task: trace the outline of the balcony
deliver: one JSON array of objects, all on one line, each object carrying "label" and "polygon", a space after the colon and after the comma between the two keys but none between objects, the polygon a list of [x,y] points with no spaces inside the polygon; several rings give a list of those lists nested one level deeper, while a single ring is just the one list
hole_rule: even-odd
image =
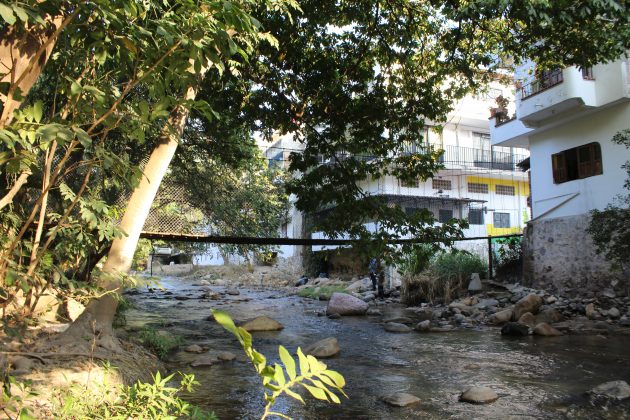
[{"label": "balcony", "polygon": [[[444,152],[438,161],[443,164],[448,168],[454,167],[487,169],[507,171],[518,171],[517,164],[529,156],[525,155],[491,150],[484,150],[480,149],[455,146],[444,146]],[[364,155],[355,155],[354,158],[360,161],[368,161],[374,159],[374,156]],[[353,155],[346,152],[339,152],[337,155],[337,161],[342,161]],[[320,164],[326,164],[330,165],[336,162],[330,159],[326,160],[320,158]],[[402,153],[405,154],[416,153],[412,151]],[[417,153],[423,153],[419,149]]]},{"label": "balcony", "polygon": [[447,167],[458,166],[466,168],[478,168],[507,171],[515,171],[519,169],[515,166],[528,156],[518,154],[473,148],[460,147],[456,146],[447,146],[444,148],[445,152],[440,159]]},{"label": "balcony", "polygon": [[564,80],[563,74],[561,69],[557,69],[549,72],[544,72],[541,76],[537,77],[534,81],[523,86],[519,90],[521,100],[524,100],[543,91],[551,88],[563,82]]}]

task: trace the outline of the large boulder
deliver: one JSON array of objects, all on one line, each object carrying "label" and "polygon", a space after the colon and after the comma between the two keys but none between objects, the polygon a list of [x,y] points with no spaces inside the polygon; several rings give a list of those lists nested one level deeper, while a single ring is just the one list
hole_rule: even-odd
[{"label": "large boulder", "polygon": [[402,407],[408,406],[414,404],[421,402],[419,398],[411,394],[405,393],[397,393],[383,397],[383,401],[388,404],[393,406]]},{"label": "large boulder", "polygon": [[328,303],[326,311],[327,315],[336,314],[343,316],[360,315],[365,315],[369,307],[367,303],[360,299],[345,293],[333,293]]},{"label": "large boulder", "polygon": [[562,334],[560,331],[546,323],[543,322],[536,325],[533,331],[534,336],[535,335],[542,336],[561,336]]},{"label": "large boulder", "polygon": [[625,399],[630,398],[630,385],[622,380],[617,380],[604,383],[599,385],[587,392],[589,394],[594,397],[620,401]]},{"label": "large boulder", "polygon": [[468,290],[471,292],[478,292],[483,290],[483,286],[481,282],[480,277],[478,273],[473,273],[472,275],[471,273],[471,278],[470,282],[468,286]]},{"label": "large boulder", "polygon": [[500,325],[504,324],[512,319],[513,314],[513,310],[510,308],[511,309],[507,309],[500,311],[496,312],[489,317],[488,322],[491,324],[496,325]]},{"label": "large boulder", "polygon": [[320,340],[307,346],[303,350],[305,354],[309,354],[318,358],[327,358],[335,356],[336,354],[340,352],[340,348],[337,339],[333,337],[332,337]]},{"label": "large boulder", "polygon": [[248,332],[267,331],[275,331],[283,329],[284,327],[282,324],[266,316],[261,316],[246,322],[240,326]]},{"label": "large boulder", "polygon": [[511,322],[504,325],[501,330],[501,335],[512,336],[525,336],[529,335],[529,327],[523,324],[516,322]]},{"label": "large boulder", "polygon": [[531,312],[534,316],[538,313],[543,303],[543,301],[541,297],[535,294],[531,294],[520,299],[515,305],[514,308],[513,320],[517,321],[524,313]]},{"label": "large boulder", "polygon": [[347,291],[353,293],[362,293],[372,289],[372,284],[370,279],[368,278],[363,278],[365,279],[358,280],[354,282],[347,287],[346,288]]},{"label": "large boulder", "polygon": [[474,386],[463,392],[460,396],[460,401],[476,404],[488,404],[496,401],[499,397],[493,390],[487,387],[483,386]]},{"label": "large boulder", "polygon": [[536,324],[536,317],[530,312],[526,312],[519,318],[517,322],[527,326],[531,328],[534,328]]},{"label": "large boulder", "polygon": [[553,324],[565,320],[561,313],[557,310],[552,308],[548,308],[540,312],[536,317],[537,324],[543,322],[550,324]]}]

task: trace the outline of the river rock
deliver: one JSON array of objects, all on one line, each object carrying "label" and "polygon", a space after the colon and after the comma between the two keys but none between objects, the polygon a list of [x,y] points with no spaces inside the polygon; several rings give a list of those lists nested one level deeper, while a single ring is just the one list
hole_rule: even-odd
[{"label": "river rock", "polygon": [[596,397],[620,401],[625,399],[630,398],[630,385],[626,382],[622,380],[616,380],[601,384],[597,386],[586,393]]},{"label": "river rock", "polygon": [[537,324],[534,328],[533,333],[534,335],[543,336],[561,336],[562,334],[560,331],[546,323],[543,323],[545,322]]},{"label": "river rock", "polygon": [[478,292],[483,290],[483,286],[482,284],[478,273],[472,273],[470,282],[468,286],[468,290],[471,292]]},{"label": "river rock", "polygon": [[230,286],[226,289],[225,293],[229,295],[240,295],[240,291],[235,287],[234,286]]},{"label": "river rock", "polygon": [[400,317],[395,317],[387,318],[382,321],[385,323],[395,323],[408,324],[412,324],[413,320],[407,317],[402,316]]},{"label": "river rock", "polygon": [[281,330],[285,327],[282,324],[266,316],[261,316],[246,322],[240,326],[249,332],[264,331],[274,331]]},{"label": "river rock", "polygon": [[330,319],[340,319],[341,317],[341,315],[337,313],[332,313],[326,316]]},{"label": "river rock", "polygon": [[371,308],[367,310],[366,314],[369,316],[381,316],[382,314],[382,313],[379,309],[373,308]]},{"label": "river rock", "polygon": [[386,323],[384,327],[385,331],[397,333],[407,333],[412,331],[412,329],[406,325],[404,324],[393,322],[388,322],[390,323]]},{"label": "river rock", "polygon": [[348,294],[336,292],[332,294],[327,306],[326,312],[330,315],[335,313],[342,316],[355,315],[364,315],[368,309],[368,304],[362,300]]},{"label": "river rock", "polygon": [[368,278],[363,278],[365,279],[358,280],[349,285],[346,289],[348,292],[352,293],[356,292],[357,293],[362,293],[367,291],[372,290],[372,284],[370,279]]},{"label": "river rock", "polygon": [[587,318],[592,319],[594,318],[595,314],[595,308],[594,303],[590,303],[585,306],[585,314]]},{"label": "river rock", "polygon": [[32,359],[26,357],[18,356],[11,359],[11,364],[13,368],[13,373],[28,373],[32,368],[34,363]]},{"label": "river rock", "polygon": [[[469,316],[470,315],[475,311],[474,308],[459,302],[456,302],[449,304],[449,308],[452,309],[456,309],[460,311],[462,313]],[[434,311],[434,315],[436,311]]]},{"label": "river rock", "polygon": [[538,313],[541,306],[543,302],[541,297],[535,294],[529,294],[517,302],[514,307],[514,311],[513,320],[518,320],[525,312],[530,312],[534,315]]},{"label": "river rock", "polygon": [[511,309],[507,309],[500,311],[493,314],[489,317],[489,323],[495,325],[500,325],[510,321],[512,319],[513,315],[513,310]]},{"label": "river rock", "polygon": [[540,312],[536,317],[536,324],[543,322],[550,324],[553,324],[565,320],[561,313],[557,310],[552,308],[548,308]]},{"label": "river rock", "polygon": [[479,309],[483,309],[491,307],[498,306],[499,304],[498,300],[491,298],[487,299],[483,299],[481,300],[476,304],[474,306],[474,307]]},{"label": "river rock", "polygon": [[517,322],[532,328],[536,325],[536,317],[530,312],[526,312],[521,316]]},{"label": "river rock", "polygon": [[608,310],[608,316],[611,318],[615,319],[620,317],[620,311],[615,307],[614,307]]},{"label": "river rock", "polygon": [[462,401],[475,404],[487,404],[491,403],[495,401],[499,398],[497,394],[491,389],[487,387],[483,386],[473,386],[461,394],[459,399]]},{"label": "river rock", "polygon": [[403,407],[419,403],[420,399],[412,394],[404,393],[397,393],[383,397],[383,401],[388,404],[394,406],[399,407]]},{"label": "river rock", "polygon": [[616,294],[614,290],[609,288],[608,289],[604,289],[604,290],[600,292],[600,295],[607,298],[612,299],[616,297]]},{"label": "river rock", "polygon": [[309,354],[318,358],[328,358],[334,356],[340,352],[340,348],[337,339],[333,337],[330,337],[325,339],[318,341],[309,345],[304,348],[304,353]]},{"label": "river rock", "polygon": [[217,359],[214,357],[209,355],[205,355],[197,358],[193,361],[190,364],[191,367],[209,367],[217,363]]},{"label": "river rock", "polygon": [[428,332],[431,328],[431,321],[429,320],[425,320],[418,323],[415,328],[417,331],[424,332]]},{"label": "river rock", "polygon": [[501,331],[501,335],[514,336],[525,336],[529,335],[529,327],[525,325],[521,324],[517,322],[510,322],[502,327]]},{"label": "river rock", "polygon": [[204,349],[200,346],[196,344],[193,344],[188,346],[183,350],[190,353],[203,353],[204,351]]},{"label": "river rock", "polygon": [[217,359],[221,361],[231,361],[235,359],[236,357],[236,355],[230,352],[226,351],[223,351],[217,354]]}]

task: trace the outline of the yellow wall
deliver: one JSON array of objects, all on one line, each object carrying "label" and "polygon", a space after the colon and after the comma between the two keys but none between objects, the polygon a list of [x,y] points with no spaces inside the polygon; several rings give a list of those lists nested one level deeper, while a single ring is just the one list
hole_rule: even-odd
[{"label": "yellow wall", "polygon": [[519,195],[527,197],[530,193],[529,190],[529,186],[527,181],[523,181],[503,179],[493,178],[474,176],[467,176],[467,183],[475,183],[488,184],[490,192],[496,193],[496,185],[500,185],[513,186],[515,190],[516,195]]},{"label": "yellow wall", "polygon": [[499,236],[504,235],[517,234],[522,233],[522,229],[519,226],[507,228],[496,228],[491,224],[486,224],[487,234],[489,236]]}]

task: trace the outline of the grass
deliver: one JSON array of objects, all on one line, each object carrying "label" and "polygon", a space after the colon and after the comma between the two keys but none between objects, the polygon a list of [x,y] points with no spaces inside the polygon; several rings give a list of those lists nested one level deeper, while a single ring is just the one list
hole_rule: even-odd
[{"label": "grass", "polygon": [[307,287],[303,289],[298,292],[298,296],[305,298],[315,299],[320,300],[329,300],[333,293],[345,293],[347,289],[343,286],[339,285],[330,285],[332,286]]},{"label": "grass", "polygon": [[149,327],[144,327],[144,329],[140,331],[139,337],[142,345],[153,351],[160,359],[164,359],[167,355],[179,347],[183,342],[181,337],[161,333],[153,328]]}]

